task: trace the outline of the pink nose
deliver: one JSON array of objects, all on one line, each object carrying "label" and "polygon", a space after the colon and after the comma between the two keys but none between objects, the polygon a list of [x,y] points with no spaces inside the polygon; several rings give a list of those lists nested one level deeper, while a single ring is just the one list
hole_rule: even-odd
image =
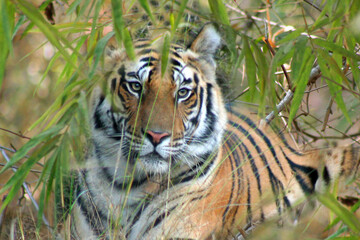
[{"label": "pink nose", "polygon": [[162,139],[170,135],[169,133],[163,132],[158,132],[150,131],[151,130],[147,131],[147,133],[149,137],[152,142],[152,143],[156,144],[160,143]]}]

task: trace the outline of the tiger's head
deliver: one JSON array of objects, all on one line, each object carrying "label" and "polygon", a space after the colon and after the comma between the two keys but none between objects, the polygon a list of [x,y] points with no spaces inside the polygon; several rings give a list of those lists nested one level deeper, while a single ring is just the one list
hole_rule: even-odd
[{"label": "tiger's head", "polygon": [[164,174],[176,166],[187,166],[191,168],[207,160],[212,153],[220,146],[226,119],[226,113],[222,99],[221,92],[215,78],[216,65],[213,56],[221,41],[219,34],[212,25],[206,25],[188,48],[174,44],[170,46],[169,61],[165,74],[161,76],[161,41],[138,40],[134,44],[136,56],[135,60],[130,60],[124,50],[118,49],[108,50],[106,65],[110,70],[107,75],[107,91],[103,91],[99,88],[94,90],[92,119],[94,144],[97,156],[104,166],[113,166],[118,159],[123,166],[134,167],[138,171],[146,174],[153,173]]}]

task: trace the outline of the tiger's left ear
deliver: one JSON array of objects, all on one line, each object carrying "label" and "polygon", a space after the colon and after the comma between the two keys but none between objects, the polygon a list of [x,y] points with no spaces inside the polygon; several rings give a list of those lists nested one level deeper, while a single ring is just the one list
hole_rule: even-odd
[{"label": "tiger's left ear", "polygon": [[192,51],[197,53],[202,56],[205,57],[205,60],[215,66],[216,66],[215,62],[213,58],[214,55],[217,49],[220,47],[221,43],[221,37],[218,32],[212,24],[207,24],[209,25],[205,25],[198,35],[192,43],[190,47]]}]

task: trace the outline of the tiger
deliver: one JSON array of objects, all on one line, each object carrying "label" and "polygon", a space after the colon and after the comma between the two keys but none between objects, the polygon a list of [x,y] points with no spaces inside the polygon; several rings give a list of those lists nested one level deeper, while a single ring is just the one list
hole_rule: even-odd
[{"label": "tiger", "polygon": [[166,71],[162,74],[162,40],[139,39],[134,41],[135,59],[130,60],[123,48],[110,48],[106,50],[104,86],[94,88],[90,102],[90,115],[92,130],[92,149],[83,168],[78,171],[74,205],[68,223],[72,239],[207,239],[212,237],[223,239],[233,233],[277,216],[281,216],[314,193],[323,191],[339,180],[343,181],[355,178],[358,174],[360,155],[359,147],[352,145],[341,147],[303,151],[297,150],[284,134],[278,133],[269,127],[259,127],[256,120],[243,109],[228,103],[223,99],[220,86],[216,83],[216,62],[214,56],[222,44],[220,33],[213,24],[206,24],[188,47],[173,43],[170,47]]}]

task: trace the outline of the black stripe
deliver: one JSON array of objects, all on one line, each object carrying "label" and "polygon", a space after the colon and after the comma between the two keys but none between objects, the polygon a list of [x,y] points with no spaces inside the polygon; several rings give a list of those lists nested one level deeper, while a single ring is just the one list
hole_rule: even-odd
[{"label": "black stripe", "polygon": [[151,77],[153,74],[153,70],[150,70],[148,76],[148,82],[150,83],[152,79]]},{"label": "black stripe", "polygon": [[324,180],[327,186],[328,185],[330,184],[330,177],[329,172],[326,166],[325,166],[323,170],[323,175],[322,173],[323,177]]},{"label": "black stripe", "polygon": [[252,222],[252,218],[251,201],[251,196],[250,185],[249,178],[247,178],[247,195],[248,193],[247,198],[247,223],[251,223]]},{"label": "black stripe", "polygon": [[190,122],[194,125],[196,125],[198,123],[202,108],[204,96],[204,90],[201,86],[200,88],[200,92],[199,97],[200,101],[198,113],[194,118],[190,119]]},{"label": "black stripe", "polygon": [[251,119],[244,115],[239,113],[238,113],[235,115],[247,123],[250,127],[254,129],[258,135],[260,135],[265,142],[268,148],[271,152],[282,173],[283,173],[283,176],[285,176],[285,173],[280,162],[274,149],[274,147],[270,140],[257,126]]},{"label": "black stripe", "polygon": [[[238,117],[244,120],[245,122],[244,118],[249,119],[249,122],[246,123],[250,124],[252,123],[256,128],[256,126],[249,118],[244,115],[239,113],[235,110],[232,108],[231,104],[226,104],[226,106],[225,106],[227,110],[228,111],[232,113]],[[286,148],[287,148],[293,153],[299,156],[302,156],[303,154],[297,151],[290,146],[286,140],[284,136],[280,131],[278,134],[278,135],[284,144]]]},{"label": "black stripe", "polygon": [[[313,167],[302,166],[295,163],[291,161],[291,160],[285,153],[281,147],[280,148],[280,149],[285,158],[288,162],[293,172],[295,172],[295,176],[297,181],[301,187],[305,194],[310,194],[314,192],[314,190],[315,184],[318,178],[318,174],[316,170],[317,169],[311,168]],[[299,174],[304,173],[309,179],[312,185],[308,186],[302,176]]]},{"label": "black stripe", "polygon": [[127,73],[127,76],[136,78],[137,76],[135,72],[131,72]]},{"label": "black stripe", "polygon": [[[135,49],[143,48],[148,47],[151,45],[149,43],[145,43],[147,44],[135,45]],[[142,40],[144,41],[148,40],[146,39]]]},{"label": "black stripe", "polygon": [[[226,216],[229,210],[230,206],[233,196],[233,194],[235,186],[235,175],[233,163],[234,162],[233,157],[233,155],[228,152],[228,154],[229,154],[227,159],[230,163],[231,168],[231,172],[232,182],[231,180],[232,186],[230,190],[231,191],[230,194],[229,199],[223,214],[222,218],[223,224],[222,222],[223,227],[225,226],[226,222]],[[227,144],[228,146],[229,152],[230,148],[230,146],[231,145]],[[227,143],[229,142],[225,142]]]},{"label": "black stripe", "polygon": [[112,92],[115,92],[116,86],[116,80],[118,79],[114,78],[111,80],[111,88]]},{"label": "black stripe", "polygon": [[148,62],[149,63],[153,61],[157,61],[157,59],[153,57],[149,56],[151,57],[145,57],[141,59],[140,58],[140,62]]},{"label": "black stripe", "polygon": [[147,54],[153,52],[157,52],[153,50],[155,49],[147,48],[149,49],[145,49],[141,50],[138,54],[137,52],[137,55],[142,55]]},{"label": "black stripe", "polygon": [[100,99],[98,104],[95,109],[93,116],[94,122],[94,128],[97,129],[104,129],[105,127],[105,125],[101,118],[101,114],[102,116],[100,109],[100,104],[101,106],[105,98],[103,97],[105,96],[100,96]]},{"label": "black stripe", "polygon": [[171,53],[175,56],[179,58],[181,58],[181,56],[175,51],[171,50]]},{"label": "black stripe", "polygon": [[174,66],[178,66],[182,67],[182,66],[178,60],[177,62],[177,60],[172,58],[171,61],[172,65]]},{"label": "black stripe", "polygon": [[[213,137],[212,133],[213,134],[215,128],[215,124],[216,126],[218,122],[217,120],[217,116],[212,112],[212,105],[213,107],[212,98],[213,95],[212,90],[213,86],[209,83],[207,83],[207,89],[206,108],[206,112],[205,123],[207,131],[206,134],[203,135],[197,138],[198,141],[205,141]],[[200,115],[200,110],[199,113]]]}]

